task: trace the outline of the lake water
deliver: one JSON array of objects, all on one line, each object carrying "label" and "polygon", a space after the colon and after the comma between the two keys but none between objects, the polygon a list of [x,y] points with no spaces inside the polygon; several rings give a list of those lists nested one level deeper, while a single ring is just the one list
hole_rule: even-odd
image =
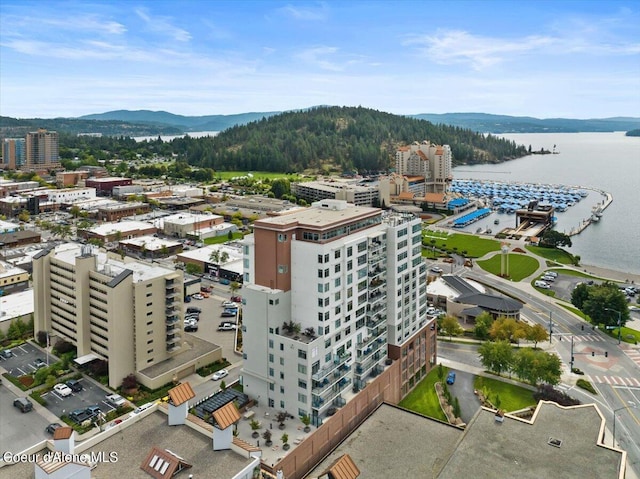
[{"label": "lake water", "polygon": [[[478,179],[509,182],[519,182],[568,185],[607,191],[613,195],[613,202],[605,211],[600,221],[592,224],[579,235],[572,236],[571,253],[580,255],[582,263],[640,275],[640,137],[626,137],[623,132],[611,133],[580,133],[510,134],[500,135],[527,147],[531,145],[533,151],[543,149],[552,150],[555,144],[560,154],[548,155],[533,155],[504,163],[493,165],[460,166],[453,169],[454,179]],[[558,216],[557,230],[568,232],[589,216],[591,207],[602,200],[600,193],[591,192],[588,197]],[[515,221],[513,216],[500,215],[501,225],[493,226],[493,216],[489,225],[495,232],[503,227],[503,221]],[[473,229],[483,226],[478,223]]]},{"label": "lake water", "polygon": [[[176,138],[181,138],[188,135],[192,138],[198,138],[210,136],[216,136],[220,131],[201,131],[199,132],[189,132],[184,134],[178,135],[160,135],[161,141],[168,142]],[[151,136],[134,137],[133,139],[138,142],[156,140],[159,135]]]}]

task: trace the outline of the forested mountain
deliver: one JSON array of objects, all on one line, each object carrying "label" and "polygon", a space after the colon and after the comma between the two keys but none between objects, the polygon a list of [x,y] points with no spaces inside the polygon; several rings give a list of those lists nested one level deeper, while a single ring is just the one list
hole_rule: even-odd
[{"label": "forested mountain", "polygon": [[72,134],[87,133],[99,133],[103,135],[118,136],[146,136],[163,134],[168,135],[174,135],[182,133],[182,129],[167,124],[141,124],[131,123],[121,120],[112,120],[104,121],[67,118],[43,119],[18,119],[7,117],[0,117],[0,137],[4,138],[13,137],[24,137],[26,133],[41,128],[53,131],[64,132]]},{"label": "forested mountain", "polygon": [[482,113],[448,113],[446,114],[422,114],[414,115],[415,118],[423,119],[438,124],[457,126],[479,132],[504,133],[538,133],[561,132],[605,132],[624,131],[640,127],[640,118],[633,118],[621,117],[585,120],[560,118],[541,119],[530,117],[518,117],[503,115],[494,115]]},{"label": "forested mountain", "polygon": [[317,107],[305,111],[287,112],[241,126],[235,126],[213,137],[195,139],[187,137],[173,139],[171,144],[173,151],[185,154],[189,164],[221,170],[302,171],[309,168],[320,168],[330,162],[344,171],[385,171],[394,166],[395,151],[399,145],[426,140],[439,144],[451,145],[455,165],[488,162],[494,163],[526,155],[525,147],[491,135],[479,135],[469,130],[441,125],[437,126],[425,121],[359,107]]}]

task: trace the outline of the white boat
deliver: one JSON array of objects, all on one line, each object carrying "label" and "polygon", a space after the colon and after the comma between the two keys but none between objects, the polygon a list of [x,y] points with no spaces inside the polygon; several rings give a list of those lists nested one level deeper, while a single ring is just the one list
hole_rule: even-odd
[{"label": "white boat", "polygon": [[598,216],[594,213],[591,217],[591,222],[596,222],[600,221],[600,217]]}]

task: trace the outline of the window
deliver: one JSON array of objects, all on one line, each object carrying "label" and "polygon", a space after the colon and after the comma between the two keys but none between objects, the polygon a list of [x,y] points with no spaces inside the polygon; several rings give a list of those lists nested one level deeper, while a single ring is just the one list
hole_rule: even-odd
[{"label": "window", "polygon": [[353,249],[351,246],[347,248],[347,257],[351,257],[353,253]]},{"label": "window", "polygon": [[318,269],[318,278],[322,278],[323,276],[323,271],[322,269]]},{"label": "window", "polygon": [[324,270],[324,276],[325,278],[329,276],[329,271],[330,271],[328,268]]},{"label": "window", "polygon": [[330,330],[330,328],[331,327],[327,326],[324,329],[324,334],[329,334]]},{"label": "window", "polygon": [[282,357],[279,358],[280,365],[284,366],[284,358]]},{"label": "window", "polygon": [[336,315],[340,314],[341,310],[341,306],[339,305],[335,307],[335,313]]},{"label": "window", "polygon": [[307,358],[307,354],[305,350],[298,349],[298,358],[305,359]]},{"label": "window", "polygon": [[306,389],[307,387],[307,382],[301,379],[298,379],[298,386],[299,388]]},{"label": "window", "polygon": [[347,277],[347,284],[352,284],[353,280],[353,276],[352,274],[348,274]]},{"label": "window", "polygon": [[274,399],[270,398],[268,400],[269,407],[273,408],[274,406],[275,408],[275,404]]},{"label": "window", "polygon": [[274,370],[273,368],[269,368],[269,376],[272,377],[274,376]]},{"label": "window", "polygon": [[318,263],[321,264],[323,263],[323,255],[319,254],[318,257]]},{"label": "window", "polygon": [[304,364],[300,364],[299,362],[298,367],[298,373],[307,375],[306,374],[307,372],[307,366]]},{"label": "window", "polygon": [[336,319],[338,320],[335,320],[334,326],[336,329],[340,327],[341,323],[340,319]]},{"label": "window", "polygon": [[331,346],[331,338],[329,338],[325,340],[325,348],[327,348]]},{"label": "window", "polygon": [[274,391],[275,390],[274,383],[270,383],[269,385],[269,389],[272,391]]},{"label": "window", "polygon": [[287,235],[285,234],[278,234],[277,238],[278,242],[286,242],[287,240]]},{"label": "window", "polygon": [[330,352],[325,355],[325,363],[330,363],[332,358],[332,356],[331,352]]},{"label": "window", "polygon": [[269,362],[272,363],[274,362],[274,356],[271,352],[268,357]]},{"label": "window", "polygon": [[349,260],[347,263],[347,271],[349,271],[353,269],[353,264],[352,260]]},{"label": "window", "polygon": [[337,259],[339,259],[341,256],[341,252],[340,250],[336,250],[334,254],[334,258]]},{"label": "window", "polygon": [[327,263],[329,262],[329,255],[328,253],[324,255],[324,262]]},{"label": "window", "polygon": [[285,403],[282,399],[280,402],[280,407],[281,409],[285,409]]},{"label": "window", "polygon": [[[335,301],[339,301],[341,298],[341,292],[339,291],[334,294],[334,299]],[[338,284],[337,286],[339,286]]]},{"label": "window", "polygon": [[274,341],[271,339],[269,339],[269,348],[273,349],[274,345]]},{"label": "window", "polygon": [[307,396],[305,394],[299,393],[298,394],[298,401],[306,404],[307,400]]},{"label": "window", "polygon": [[283,394],[285,393],[284,386],[280,386],[280,393]]},{"label": "window", "polygon": [[358,266],[360,266],[366,263],[367,262],[367,258],[366,255],[362,255],[357,258]]},{"label": "window", "polygon": [[340,264],[336,264],[334,267],[334,271],[335,273],[339,273],[341,270],[341,266]]},{"label": "window", "polygon": [[283,380],[284,380],[285,376],[284,377],[284,372],[280,372],[280,379]]},{"label": "window", "polygon": [[279,345],[281,351],[285,350],[284,349],[284,345],[285,344],[281,343]]},{"label": "window", "polygon": [[288,266],[286,265],[278,265],[278,273],[281,274],[286,274],[288,271]]}]

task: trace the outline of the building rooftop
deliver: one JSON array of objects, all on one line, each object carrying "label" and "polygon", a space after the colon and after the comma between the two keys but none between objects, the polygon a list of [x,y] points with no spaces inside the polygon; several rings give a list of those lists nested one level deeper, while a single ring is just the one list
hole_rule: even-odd
[{"label": "building rooftop", "polygon": [[[164,248],[173,248],[182,245],[179,242],[172,240],[165,239],[152,236],[143,236],[120,241],[121,244],[135,246],[139,248],[144,247],[148,251],[152,252],[161,250]],[[148,226],[152,226],[149,223]]]},{"label": "building rooftop", "polygon": [[324,200],[313,203],[311,207],[274,217],[259,220],[254,223],[255,227],[283,226],[294,227],[298,226],[317,229],[341,223],[352,222],[360,218],[372,217],[380,214],[381,210],[377,208],[362,206],[357,206],[341,200]]},{"label": "building rooftop", "polygon": [[119,232],[124,234],[131,231],[145,230],[155,227],[148,222],[129,220],[128,221],[112,222],[104,223],[93,227],[88,230],[91,233],[101,236],[108,236]]},{"label": "building rooftop", "polygon": [[34,313],[34,296],[32,288],[27,290],[10,294],[5,296],[0,296],[0,321],[11,321],[12,319],[28,315]]},{"label": "building rooftop", "polygon": [[192,250],[184,251],[179,254],[179,257],[202,262],[212,262],[211,255],[214,251],[219,251],[220,255],[227,252],[228,258],[223,264],[226,268],[228,264],[238,261],[242,262],[243,256],[242,247],[239,248],[228,245],[220,244],[215,244]]},{"label": "building rooftop", "polygon": [[204,221],[208,221],[214,219],[221,219],[222,217],[218,215],[208,214],[193,214],[184,212],[182,213],[176,214],[169,216],[163,218],[164,223],[169,223],[181,225],[187,225],[196,223]]},{"label": "building rooftop", "polygon": [[343,454],[348,454],[361,473],[360,477],[370,479],[387,479],[395,477],[420,478],[434,478],[436,471],[443,467],[463,434],[463,430],[447,425],[384,403],[356,430],[305,477],[316,478],[329,469]]},{"label": "building rooftop", "polygon": [[193,335],[189,335],[187,340],[183,341],[180,353],[144,369],[137,373],[153,378],[172,370],[188,362],[206,354],[221,347],[217,345],[199,338]]}]

